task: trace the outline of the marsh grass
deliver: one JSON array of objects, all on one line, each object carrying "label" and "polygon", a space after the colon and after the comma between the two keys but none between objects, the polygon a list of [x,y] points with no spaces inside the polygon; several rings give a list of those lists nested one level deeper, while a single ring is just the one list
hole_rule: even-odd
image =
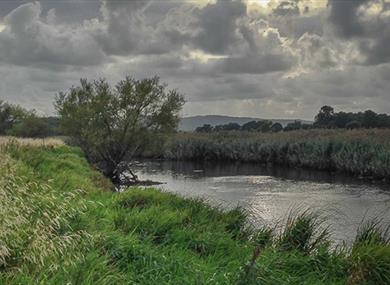
[{"label": "marsh grass", "polygon": [[13,144],[0,148],[0,197],[2,201],[0,227],[0,284],[348,284],[387,284],[389,273],[389,246],[386,233],[375,225],[362,228],[353,247],[334,250],[328,246],[328,240],[318,215],[307,210],[291,214],[281,232],[267,227],[253,228],[247,221],[247,215],[239,208],[226,211],[211,206],[200,199],[187,199],[150,188],[145,189],[135,188],[119,193],[105,191],[106,180],[88,165],[79,149],[60,145],[55,147]]},{"label": "marsh grass", "polygon": [[163,148],[156,152],[154,156],[162,156],[169,159],[180,160],[224,160],[279,164],[284,166],[303,167],[324,170],[339,171],[362,176],[382,179],[390,177],[390,130],[371,129],[367,130],[320,130],[307,130],[279,133],[267,133],[233,132],[204,134],[200,133],[180,133]]}]

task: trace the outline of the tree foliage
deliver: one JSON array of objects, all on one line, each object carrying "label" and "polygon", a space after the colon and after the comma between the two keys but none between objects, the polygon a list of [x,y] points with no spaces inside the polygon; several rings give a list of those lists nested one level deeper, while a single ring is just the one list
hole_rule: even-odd
[{"label": "tree foliage", "polygon": [[37,116],[34,112],[29,112],[31,113],[26,114],[20,122],[14,124],[12,128],[6,134],[18,137],[23,137],[44,138],[50,134],[50,130],[46,118],[42,118]]},{"label": "tree foliage", "polygon": [[240,130],[241,126],[237,123],[226,123],[228,124],[220,125],[215,126],[215,131],[236,131]]},{"label": "tree foliage", "polygon": [[10,130],[11,130],[14,125],[20,122],[28,115],[28,111],[19,106],[10,104],[6,102],[0,100],[0,135],[5,135]]},{"label": "tree foliage", "polygon": [[318,126],[326,126],[330,124],[334,115],[334,111],[333,107],[325,105],[325,106],[322,107],[319,112],[316,116],[315,118],[315,122],[317,125]]},{"label": "tree foliage", "polygon": [[70,135],[85,152],[90,160],[94,163],[109,177],[118,182],[126,169],[132,176],[133,181],[137,179],[128,167],[128,162],[150,142],[154,140],[162,140],[176,129],[178,122],[178,114],[184,103],[183,96],[175,90],[166,91],[166,84],[161,84],[158,77],[140,80],[136,80],[131,77],[127,77],[112,88],[105,79],[90,82],[85,79],[80,80],[80,86],[70,88],[68,92],[61,92],[56,99],[55,106],[60,118],[60,126],[66,135]]},{"label": "tree foliage", "polygon": [[283,131],[283,126],[279,123],[278,122],[274,123],[271,127],[271,131],[274,132],[279,132]]},{"label": "tree foliage", "polygon": [[39,117],[35,110],[28,110],[18,105],[14,105],[4,102],[0,100],[0,135],[9,135],[17,137],[31,137],[33,138],[50,136],[59,135],[56,127],[57,119],[52,117]]},{"label": "tree foliage", "polygon": [[204,124],[203,126],[197,127],[195,131],[201,133],[209,133],[213,131],[213,127],[209,124]]},{"label": "tree foliage", "polygon": [[333,108],[329,106],[323,106],[320,111],[315,118],[314,127],[323,128],[345,128],[349,129],[354,128],[390,128],[390,116],[386,114],[378,114],[371,110],[367,110],[363,112],[351,113],[353,112],[334,112]]},{"label": "tree foliage", "polygon": [[246,123],[242,125],[241,130],[246,131],[254,131],[267,132],[271,130],[272,122],[267,120],[262,120],[260,121],[251,121]]},{"label": "tree foliage", "polygon": [[205,124],[202,126],[195,129],[195,132],[204,133],[216,132],[231,131],[239,131],[260,132],[267,132],[271,131],[272,123],[271,121],[266,120],[263,120],[259,121],[251,121],[241,125],[237,123],[232,122],[225,124],[218,125],[214,126],[214,127],[209,124]]}]

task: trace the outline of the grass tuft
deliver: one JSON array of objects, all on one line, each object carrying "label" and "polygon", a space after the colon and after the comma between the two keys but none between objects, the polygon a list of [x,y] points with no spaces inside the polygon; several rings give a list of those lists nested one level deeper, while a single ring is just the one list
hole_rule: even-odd
[{"label": "grass tuft", "polygon": [[285,226],[280,236],[277,241],[277,247],[285,251],[297,250],[302,252],[308,254],[322,246],[329,243],[328,236],[329,238],[329,233],[327,228],[322,229],[322,222],[319,217],[319,215],[309,210],[304,211],[294,215],[294,213],[290,212]]},{"label": "grass tuft", "polygon": [[360,227],[353,245],[350,257],[350,264],[348,284],[390,284],[390,242],[389,227],[383,229],[381,220],[377,219],[365,223]]}]

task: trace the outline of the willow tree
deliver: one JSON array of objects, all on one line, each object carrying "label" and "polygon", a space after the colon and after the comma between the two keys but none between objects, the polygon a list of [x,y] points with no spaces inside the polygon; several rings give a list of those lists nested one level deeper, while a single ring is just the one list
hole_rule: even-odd
[{"label": "willow tree", "polygon": [[166,90],[166,85],[160,83],[159,77],[137,80],[127,77],[112,88],[105,79],[89,82],[85,79],[80,80],[80,86],[73,87],[67,92],[63,92],[58,95],[55,102],[55,106],[60,118],[60,126],[64,133],[73,138],[78,145],[83,149],[89,160],[93,163],[115,182],[120,182],[126,172],[128,178],[134,181],[138,180],[131,168],[131,163],[135,155],[142,151],[144,147],[155,140],[164,140],[177,129],[179,113],[184,103],[183,96],[175,90]]}]

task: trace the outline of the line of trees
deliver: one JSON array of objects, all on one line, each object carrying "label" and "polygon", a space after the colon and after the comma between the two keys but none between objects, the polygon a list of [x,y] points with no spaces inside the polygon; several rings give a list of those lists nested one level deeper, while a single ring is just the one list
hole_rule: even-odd
[{"label": "line of trees", "polygon": [[59,119],[55,117],[39,117],[35,110],[28,110],[21,107],[17,105],[10,104],[6,102],[0,100],[0,135],[6,135],[20,137],[28,137],[39,138],[43,137],[59,135],[61,134],[58,128],[59,123]]},{"label": "line of trees", "polygon": [[225,131],[241,131],[260,132],[281,131],[283,128],[281,124],[277,123],[273,124],[272,122],[267,120],[262,120],[264,121],[251,121],[241,125],[237,123],[230,123],[226,124],[218,125],[214,127],[209,124],[206,124],[200,127],[196,128],[195,132],[205,133]]},{"label": "line of trees", "polygon": [[268,120],[255,121],[251,121],[241,125],[237,123],[229,123],[221,125],[213,126],[206,124],[200,127],[196,128],[195,132],[204,133],[227,131],[238,131],[261,132],[273,132],[288,131],[313,129],[324,128],[358,129],[359,128],[390,128],[390,116],[386,114],[378,114],[371,110],[356,113],[350,112],[335,112],[333,107],[325,105],[321,108],[319,112],[315,117],[315,120],[313,124],[302,123],[301,121],[297,120],[288,124],[284,127],[279,123],[274,123]]},{"label": "line of trees", "polygon": [[237,123],[230,123],[219,125],[214,127],[209,124],[206,124],[200,127],[196,128],[195,132],[202,133],[206,133],[226,131],[237,131],[258,132],[264,132],[262,133],[271,132],[276,132],[287,131],[312,128],[312,124],[304,124],[300,121],[295,121],[288,124],[284,127],[278,122],[273,123],[272,121],[266,120],[261,120],[259,121],[251,121],[241,125]]},{"label": "line of trees", "polygon": [[348,129],[365,128],[390,128],[390,116],[386,114],[378,114],[371,110],[367,110],[363,112],[351,113],[353,112],[335,112],[333,107],[329,106],[323,106],[318,113],[315,118],[314,127],[319,128],[344,128]]}]

